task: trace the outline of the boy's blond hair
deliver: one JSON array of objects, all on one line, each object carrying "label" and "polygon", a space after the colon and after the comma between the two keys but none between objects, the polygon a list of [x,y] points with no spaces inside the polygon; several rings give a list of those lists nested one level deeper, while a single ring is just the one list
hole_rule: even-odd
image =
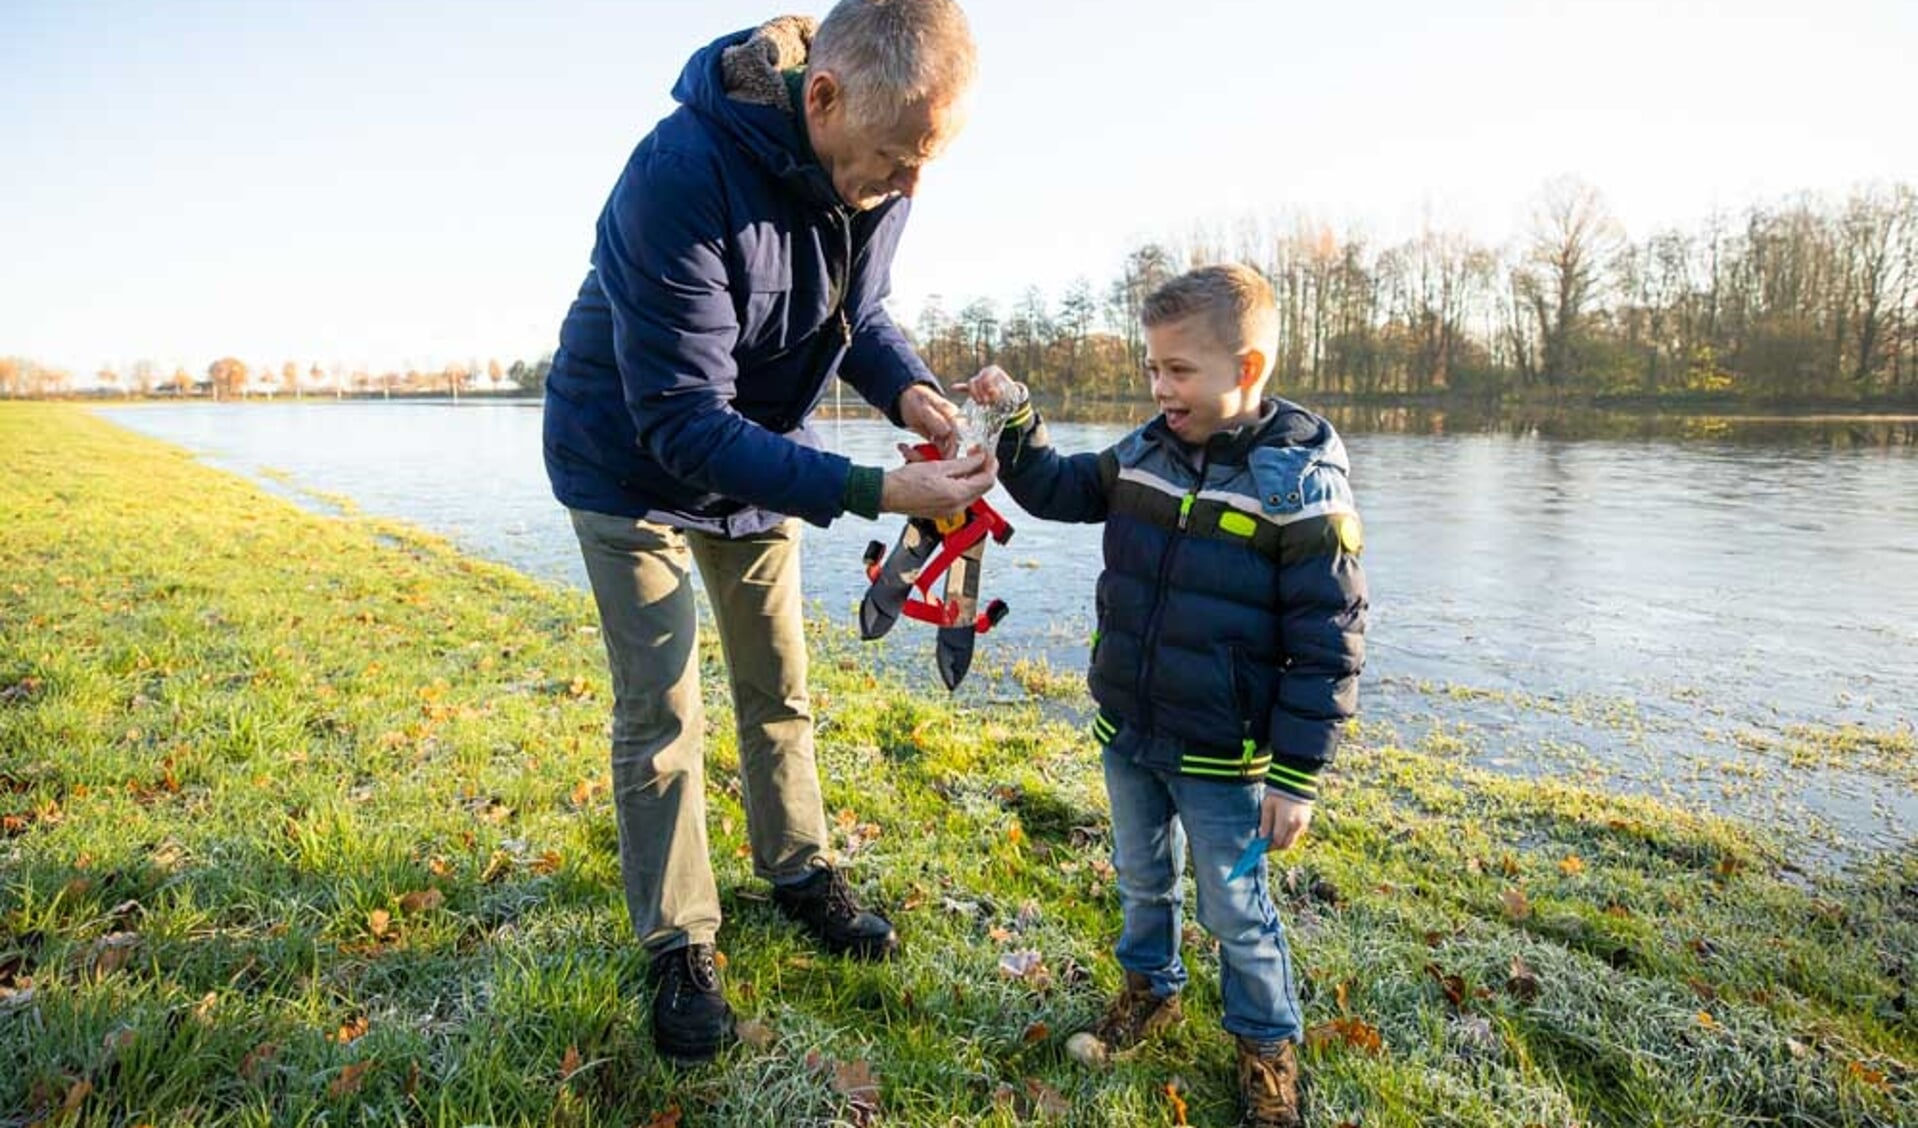
[{"label": "boy's blond hair", "polygon": [[1266,279],[1257,271],[1245,265],[1235,263],[1206,266],[1192,270],[1161,285],[1145,299],[1140,315],[1144,327],[1151,328],[1195,316],[1203,317],[1207,327],[1221,346],[1235,355],[1255,348],[1265,357],[1261,379],[1270,375],[1277,352],[1279,320],[1275,297]]}]

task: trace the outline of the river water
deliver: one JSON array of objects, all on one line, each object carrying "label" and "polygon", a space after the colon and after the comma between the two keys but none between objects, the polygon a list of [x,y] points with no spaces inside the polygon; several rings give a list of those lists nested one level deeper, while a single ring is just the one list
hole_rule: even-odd
[{"label": "river water", "polygon": [[[1495,419],[1470,422],[1391,411],[1337,416],[1352,456],[1373,605],[1362,705],[1367,723],[1429,750],[1512,772],[1573,776],[1764,821],[1794,819],[1819,848],[1840,854],[1904,843],[1918,833],[1913,773],[1785,766],[1796,742],[1848,725],[1908,750],[1918,697],[1918,420]],[[540,411],[535,404],[468,401],[139,406],[102,412],[117,423],[178,445],[317,509],[327,493],[448,536],[466,549],[561,583],[585,585],[571,529],[547,488],[540,457]],[[993,499],[1018,527],[1010,545],[988,549],[984,595],[1006,599],[1012,614],[981,643],[976,668],[1042,657],[1059,671],[1083,668],[1099,529],[1037,522],[998,491]],[[849,624],[864,583],[859,557],[869,539],[892,539],[900,520],[848,520],[806,532],[805,590],[823,614]],[[889,466],[899,434],[880,422],[826,420],[818,425],[829,444],[859,461]],[[884,651],[933,691],[930,637],[897,631]],[[1053,424],[1054,443],[1067,451],[1096,450],[1124,435],[1127,424]],[[1011,692],[1006,682],[976,675],[960,691],[979,700]]]}]

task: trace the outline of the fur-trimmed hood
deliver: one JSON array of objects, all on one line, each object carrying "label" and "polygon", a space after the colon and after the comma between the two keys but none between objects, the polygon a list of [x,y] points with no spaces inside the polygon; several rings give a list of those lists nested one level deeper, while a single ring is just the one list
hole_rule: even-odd
[{"label": "fur-trimmed hood", "polygon": [[770,20],[751,32],[747,40],[721,50],[721,86],[729,98],[746,104],[771,106],[790,113],[794,110],[785,76],[786,72],[806,66],[817,21],[808,16],[784,15]]},{"label": "fur-trimmed hood", "polygon": [[816,21],[804,16],[780,16],[754,28],[723,36],[694,55],[682,72],[672,96],[731,137],[773,174],[788,183],[803,196],[822,206],[838,206],[839,201],[828,176],[818,164],[802,132],[786,82],[786,72],[805,65]]}]

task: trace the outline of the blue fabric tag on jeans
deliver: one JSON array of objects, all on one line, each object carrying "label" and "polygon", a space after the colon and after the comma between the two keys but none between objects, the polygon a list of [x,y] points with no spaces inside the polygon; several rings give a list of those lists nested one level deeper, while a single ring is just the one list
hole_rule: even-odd
[{"label": "blue fabric tag on jeans", "polygon": [[1250,841],[1227,876],[1227,882],[1235,881],[1251,873],[1269,846],[1270,838],[1263,836],[1257,836]]}]

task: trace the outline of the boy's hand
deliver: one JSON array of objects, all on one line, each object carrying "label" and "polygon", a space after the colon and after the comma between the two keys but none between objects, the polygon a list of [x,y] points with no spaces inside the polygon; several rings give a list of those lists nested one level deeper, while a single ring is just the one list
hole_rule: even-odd
[{"label": "boy's hand", "polygon": [[1004,399],[1022,403],[1028,394],[1024,386],[1015,381],[1002,369],[997,366],[987,366],[969,381],[954,384],[954,390],[965,394],[983,404],[994,404]]},{"label": "boy's hand", "polygon": [[991,453],[976,450],[950,459],[918,461],[887,471],[883,477],[880,511],[929,518],[943,518],[959,512],[990,489],[997,473],[997,464]]},{"label": "boy's hand", "polygon": [[916,383],[911,385],[899,396],[899,414],[906,427],[940,448],[943,453],[950,456],[957,438],[957,424],[959,409],[950,401],[926,384]]},{"label": "boy's hand", "polygon": [[1296,799],[1269,786],[1264,795],[1261,808],[1259,834],[1269,839],[1268,853],[1290,848],[1304,836],[1313,814],[1313,804]]}]

